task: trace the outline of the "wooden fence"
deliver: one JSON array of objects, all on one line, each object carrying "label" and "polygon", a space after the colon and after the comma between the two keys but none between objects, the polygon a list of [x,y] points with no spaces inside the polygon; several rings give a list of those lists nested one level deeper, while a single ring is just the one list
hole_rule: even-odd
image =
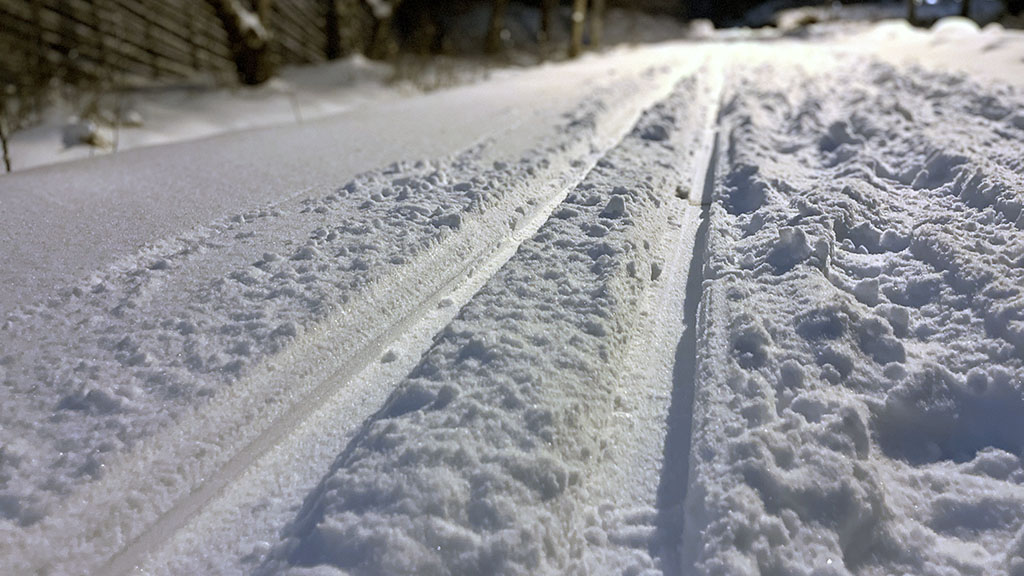
[{"label": "wooden fence", "polygon": [[[47,85],[54,79],[69,84],[112,82],[123,86],[159,79],[178,79],[204,73],[227,79],[234,78],[235,68],[227,44],[226,35],[206,0],[0,0],[0,89],[29,90]],[[360,3],[356,0],[273,0],[269,26],[274,38],[275,57],[279,64],[297,64],[321,61],[327,57],[329,33],[349,35],[341,40],[341,48],[358,48],[363,39],[350,37],[361,33],[361,28],[352,26],[352,15]],[[339,17],[347,19],[338,28]]]}]

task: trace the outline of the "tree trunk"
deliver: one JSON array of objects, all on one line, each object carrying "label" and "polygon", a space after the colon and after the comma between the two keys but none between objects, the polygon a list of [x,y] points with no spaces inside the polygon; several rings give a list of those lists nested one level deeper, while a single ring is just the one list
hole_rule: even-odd
[{"label": "tree trunk", "polygon": [[248,10],[237,1],[229,0],[207,0],[214,10],[228,37],[229,47],[234,59],[239,79],[243,84],[252,85],[263,83],[273,76],[273,65],[271,53],[271,40],[267,25],[270,13],[271,0],[258,0],[255,12]]},{"label": "tree trunk", "polygon": [[590,45],[596,48],[600,48],[602,42],[605,7],[605,0],[592,0],[590,23]]},{"label": "tree trunk", "polygon": [[908,9],[907,16],[908,22],[913,26],[917,26],[917,16],[916,12],[917,4],[917,0],[907,0],[907,5]]},{"label": "tree trunk", "polygon": [[492,10],[485,42],[485,51],[490,54],[494,54],[501,51],[503,43],[502,35],[505,29],[504,25],[504,21],[508,0],[493,0]]},{"label": "tree trunk", "polygon": [[572,24],[571,41],[569,52],[569,58],[577,58],[582,52],[582,44],[585,20],[586,16],[587,0],[573,0]]},{"label": "tree trunk", "polygon": [[540,34],[538,40],[541,44],[545,44],[551,41],[552,26],[552,22],[555,11],[557,7],[557,0],[542,0]]},{"label": "tree trunk", "polygon": [[961,16],[969,18],[970,16],[970,0],[961,0]]},{"label": "tree trunk", "polygon": [[396,53],[398,48],[393,36],[393,27],[395,23],[395,14],[402,8],[403,0],[391,0],[391,2],[378,1],[373,2],[365,1],[365,4],[369,6],[375,22],[368,51],[368,56],[373,59],[386,59]]},{"label": "tree trunk", "polygon": [[376,20],[370,42],[370,45],[367,54],[369,58],[378,60],[386,58],[389,54],[389,49],[388,42],[390,35],[391,25],[391,18],[388,17]]},{"label": "tree trunk", "polygon": [[272,0],[256,0],[256,13],[259,18],[262,25],[266,28],[270,18],[272,6]]}]

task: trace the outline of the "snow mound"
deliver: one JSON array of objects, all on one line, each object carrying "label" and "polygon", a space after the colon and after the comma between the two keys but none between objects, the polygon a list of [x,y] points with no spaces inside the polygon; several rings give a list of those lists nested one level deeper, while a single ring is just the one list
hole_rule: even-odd
[{"label": "snow mound", "polygon": [[960,16],[947,16],[938,20],[932,28],[932,32],[937,38],[950,39],[959,36],[975,34],[980,31],[978,24],[973,20]]}]

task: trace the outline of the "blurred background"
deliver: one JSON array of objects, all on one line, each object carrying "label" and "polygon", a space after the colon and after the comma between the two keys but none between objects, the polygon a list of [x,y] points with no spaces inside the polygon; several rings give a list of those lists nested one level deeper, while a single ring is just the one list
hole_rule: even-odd
[{"label": "blurred background", "polygon": [[[11,134],[51,121],[61,123],[63,148],[84,144],[96,149],[117,149],[119,128],[141,124],[143,119],[129,101],[141,91],[170,86],[187,87],[194,96],[198,90],[266,84],[290,67],[343,60],[350,65],[321,74],[320,83],[338,84],[369,70],[428,89],[459,83],[459,76],[469,69],[571,58],[609,45],[676,39],[707,40],[718,29],[731,27],[776,28],[789,35],[811,24],[828,20],[902,18],[924,27],[947,15],[965,15],[982,24],[997,21],[1008,27],[1019,27],[1024,0],[921,0],[878,2],[819,2],[795,0],[289,0],[0,0],[0,138],[8,171],[11,165],[7,147]],[[301,105],[288,87],[278,91],[291,95],[291,114],[301,120]],[[371,67],[371,62],[388,63],[387,73]],[[47,116],[49,110],[58,110],[59,121]]]}]

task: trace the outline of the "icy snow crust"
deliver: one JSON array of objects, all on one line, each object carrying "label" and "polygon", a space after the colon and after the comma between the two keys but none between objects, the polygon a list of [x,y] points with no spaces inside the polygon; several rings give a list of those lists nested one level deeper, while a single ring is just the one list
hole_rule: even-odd
[{"label": "icy snow crust", "polygon": [[907,69],[847,57],[813,73],[769,64],[735,69],[723,104],[702,303],[692,455],[683,556],[702,574],[1024,574],[1024,471],[1020,465],[1024,446],[1024,216],[1022,212],[1024,128],[1019,121],[1022,98],[1012,90],[978,86],[964,77]]}]

